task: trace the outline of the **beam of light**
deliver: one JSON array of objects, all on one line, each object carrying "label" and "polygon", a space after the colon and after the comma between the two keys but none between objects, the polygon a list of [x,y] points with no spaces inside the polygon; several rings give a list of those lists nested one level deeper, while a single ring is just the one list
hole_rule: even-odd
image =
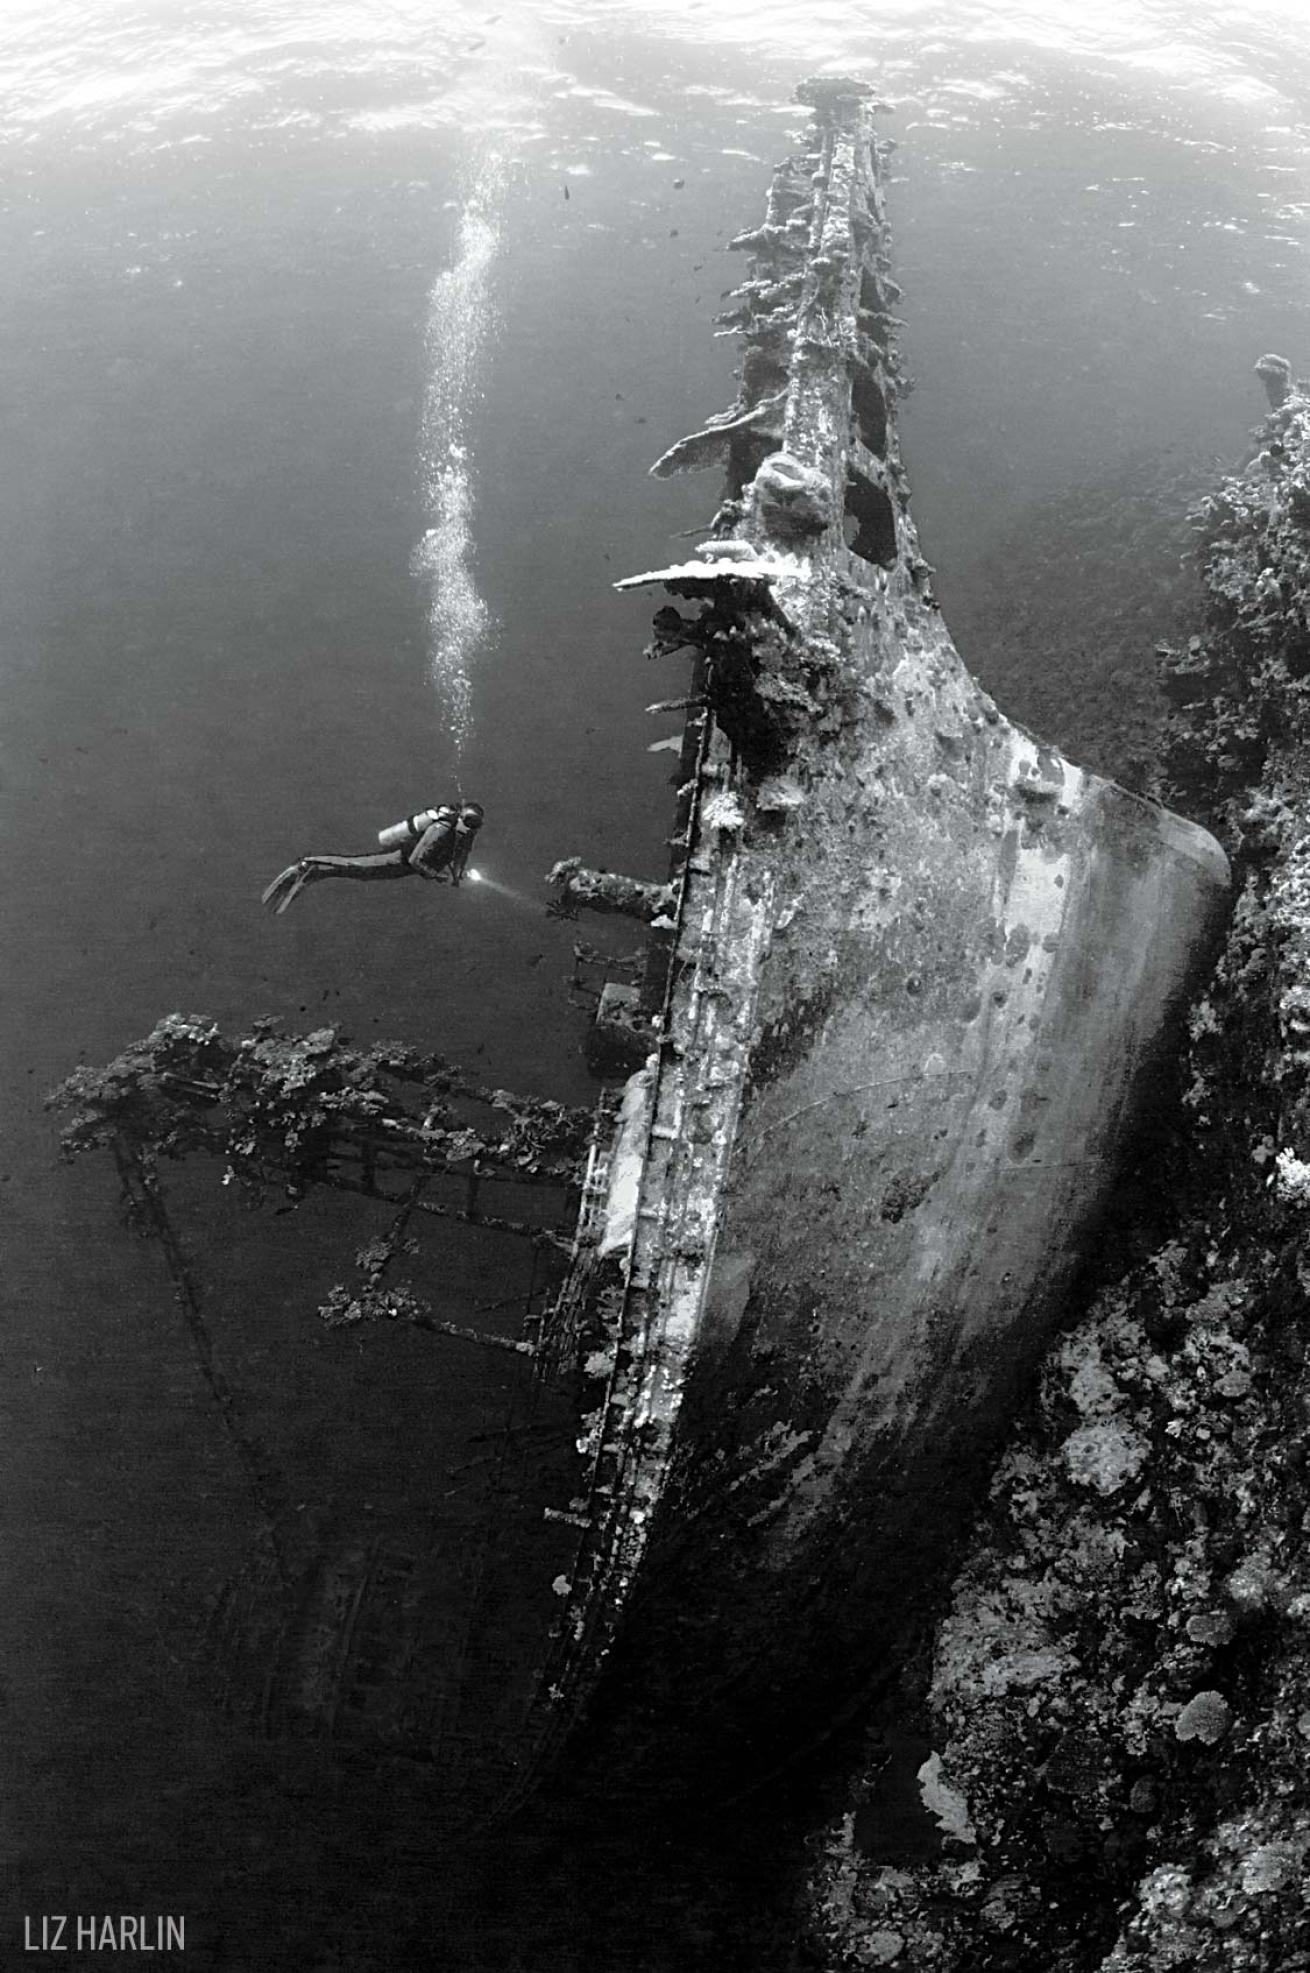
[{"label": "beam of light", "polygon": [[426,336],[428,374],[419,439],[420,469],[427,527],[413,554],[411,568],[425,586],[430,675],[459,757],[469,736],[472,722],[471,658],[492,629],[491,614],[477,586],[473,565],[472,521],[474,496],[469,440],[470,415],[482,397],[485,351],[497,321],[492,278],[499,247],[507,168],[499,153],[489,153],[482,162],[461,216],[455,262],[438,276],[430,290]]},{"label": "beam of light", "polygon": [[542,899],[529,897],[524,893],[489,876],[483,871],[471,869],[465,872],[465,881],[477,885],[480,890],[491,892],[510,901],[515,904],[539,912],[544,912],[545,907]]}]

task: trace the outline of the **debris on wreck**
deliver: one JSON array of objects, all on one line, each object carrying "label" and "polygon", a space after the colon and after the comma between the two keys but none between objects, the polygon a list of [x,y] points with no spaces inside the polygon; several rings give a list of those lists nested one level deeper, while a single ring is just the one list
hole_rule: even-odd
[{"label": "debris on wreck", "polygon": [[[52,1094],[50,1105],[75,1111],[62,1133],[62,1150],[69,1159],[104,1145],[133,1157],[178,1157],[193,1151],[209,1151],[225,1160],[225,1177],[260,1197],[269,1185],[346,1184],[345,1161],[354,1162],[360,1183],[373,1188],[382,1171],[396,1168],[512,1174],[517,1182],[559,1184],[575,1181],[591,1125],[591,1112],[474,1083],[442,1057],[388,1041],[357,1051],[330,1026],[303,1036],[285,1036],[268,1020],[233,1042],[205,1017],[173,1014],[101,1070],[79,1068]],[[459,1102],[483,1104],[497,1128],[476,1130],[458,1115]]]},{"label": "debris on wreck", "polygon": [[969,1825],[917,1857],[867,1839],[880,1783],[876,1754],[856,1781],[848,1815],[814,1839],[807,1924],[814,1961],[835,1973],[887,1963],[958,1973],[1005,1967],[1031,1973],[1292,1973],[1310,1966],[1310,1356],[1310,397],[1298,385],[1277,392],[1251,462],[1196,509],[1206,617],[1198,633],[1166,655],[1164,686],[1173,707],[1162,769],[1171,799],[1212,819],[1231,845],[1238,897],[1222,954],[1191,1008],[1177,1120],[1141,1195],[1124,1265],[1048,1358],[1035,1410],[1011,1440],[934,1638],[926,1677],[906,1680],[893,1706],[918,1717]]},{"label": "debris on wreck", "polygon": [[357,1263],[364,1279],[359,1288],[333,1287],[320,1312],[329,1327],[387,1318],[505,1348],[521,1345],[440,1320],[408,1288],[383,1283],[390,1264],[415,1250],[409,1227],[425,1218],[463,1221],[568,1252],[570,1246],[541,1221],[485,1209],[483,1188],[541,1188],[578,1192],[594,1130],[593,1112],[478,1084],[440,1056],[388,1041],[356,1050],[331,1026],[306,1035],[285,1035],[271,1022],[258,1022],[250,1034],[231,1041],[206,1017],[172,1014],[102,1069],[79,1068],[49,1097],[49,1106],[74,1112],[61,1133],[61,1153],[70,1160],[102,1147],[115,1157],[128,1218],[143,1232],[162,1236],[179,1293],[194,1299],[161,1187],[161,1162],[204,1153],[221,1161],[223,1184],[236,1184],[251,1203],[298,1203],[314,1184],[362,1195],[394,1210],[388,1232],[362,1250]]},{"label": "debris on wreck", "polygon": [[548,908],[557,917],[575,917],[583,908],[596,912],[632,916],[651,924],[667,917],[675,895],[671,886],[586,867],[577,857],[558,861],[548,874],[546,882],[557,890],[558,896]]}]

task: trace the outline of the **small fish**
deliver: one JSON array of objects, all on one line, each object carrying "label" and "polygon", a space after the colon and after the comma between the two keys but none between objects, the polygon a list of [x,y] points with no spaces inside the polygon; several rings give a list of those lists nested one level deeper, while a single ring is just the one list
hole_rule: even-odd
[{"label": "small fish", "polygon": [[569,187],[566,183],[563,188],[563,196],[565,201],[569,201],[571,196]]}]

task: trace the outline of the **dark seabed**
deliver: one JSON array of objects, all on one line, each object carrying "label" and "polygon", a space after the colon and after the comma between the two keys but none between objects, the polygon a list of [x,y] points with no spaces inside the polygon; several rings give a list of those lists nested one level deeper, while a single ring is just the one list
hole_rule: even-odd
[{"label": "dark seabed", "polygon": [[[120,1228],[111,1170],[59,1167],[44,1095],[79,1062],[103,1062],[173,1009],[416,1040],[516,1089],[590,1101],[569,977],[576,928],[544,916],[543,873],[559,855],[659,874],[672,796],[647,705],[683,683],[642,663],[650,603],[613,595],[613,579],[661,563],[716,503],[709,481],[649,481],[649,460],[731,398],[733,350],[710,320],[738,269],[721,247],[756,216],[808,70],[856,70],[884,90],[899,147],[893,218],[914,395],[902,424],[921,535],[961,652],[1007,707],[1093,766],[1131,778],[1150,746],[1152,643],[1182,622],[1182,508],[1213,462],[1234,460],[1262,403],[1250,366],[1268,348],[1309,365],[1310,78],[1291,7],[1182,12],[1124,1],[1088,25],[1074,7],[736,4],[468,6],[132,4],[9,6],[0,35],[2,94],[0,623],[6,951],[3,1697],[6,1744],[0,1937],[17,1964],[27,1913],[184,1913],[190,1966],[351,1973],[391,1967],[646,1969],[788,1963],[776,1929],[790,1793],[733,1812],[695,1866],[672,1839],[546,1801],[523,1827],[471,1842],[450,1826],[450,1787],[415,1759],[379,1761],[362,1733],[340,1759],[293,1726],[258,1617],[270,1520],[293,1568],[389,1569],[416,1585],[431,1646],[415,1686],[439,1712],[469,1651],[473,1592],[498,1569],[502,1663],[475,1670],[453,1759],[481,1762],[502,1674],[525,1676],[551,1607],[549,1546],[487,1517],[493,1479],[515,1499],[535,1456],[521,1363],[413,1333],[324,1331],[314,1309],[374,1226],[338,1201],[252,1219],[204,1169],[169,1178],[231,1408],[225,1425],[155,1249]],[[262,885],[301,850],[368,848],[378,827],[447,793],[458,779],[489,811],[479,862],[502,888],[322,887],[278,920],[259,911]],[[523,1293],[523,1258],[469,1238],[428,1285],[458,1311]],[[454,746],[449,686],[468,682],[467,744]],[[262,1460],[268,1485],[252,1491],[238,1440]]]}]

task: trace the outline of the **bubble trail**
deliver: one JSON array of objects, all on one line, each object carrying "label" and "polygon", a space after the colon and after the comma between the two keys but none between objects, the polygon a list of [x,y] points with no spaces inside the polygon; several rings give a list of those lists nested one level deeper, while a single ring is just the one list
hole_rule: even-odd
[{"label": "bubble trail", "polygon": [[481,397],[484,355],[497,321],[492,279],[500,238],[500,223],[506,180],[504,161],[494,155],[483,160],[461,218],[455,262],[437,277],[430,292],[425,341],[428,370],[420,433],[420,466],[427,527],[411,558],[413,571],[426,586],[429,669],[458,757],[468,739],[472,722],[471,659],[492,626],[491,613],[477,586],[473,568],[473,484],[468,437],[470,413]]}]

